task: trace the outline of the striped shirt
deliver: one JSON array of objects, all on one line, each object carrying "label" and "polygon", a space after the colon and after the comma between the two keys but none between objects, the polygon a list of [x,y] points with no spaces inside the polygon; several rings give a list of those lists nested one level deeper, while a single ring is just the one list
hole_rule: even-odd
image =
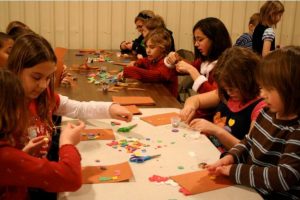
[{"label": "striped shirt", "polygon": [[241,35],[236,41],[235,46],[239,46],[248,48],[252,50],[252,35],[248,33],[245,33]]},{"label": "striped shirt", "polygon": [[270,199],[300,199],[300,185],[299,181],[300,177],[300,118],[289,120],[279,120],[275,118],[275,114],[268,111],[268,108],[264,108],[259,115],[251,132],[238,144],[232,148],[229,152],[234,158],[236,164],[232,165],[230,172],[230,178],[233,182],[255,188],[263,197]]}]

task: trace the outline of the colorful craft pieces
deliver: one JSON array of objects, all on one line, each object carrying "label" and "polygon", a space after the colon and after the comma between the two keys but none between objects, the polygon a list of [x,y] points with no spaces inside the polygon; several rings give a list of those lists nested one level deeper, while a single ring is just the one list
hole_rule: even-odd
[{"label": "colorful craft pieces", "polygon": [[132,125],[127,127],[122,127],[117,130],[117,132],[121,132],[125,133],[130,132],[130,130],[137,126],[137,124]]}]

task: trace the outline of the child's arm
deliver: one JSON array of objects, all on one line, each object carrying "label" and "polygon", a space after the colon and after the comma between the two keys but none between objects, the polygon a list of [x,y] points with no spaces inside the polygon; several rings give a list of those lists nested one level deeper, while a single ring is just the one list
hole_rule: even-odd
[{"label": "child's arm", "polygon": [[263,44],[262,55],[264,57],[269,54],[271,49],[271,45],[272,41],[268,40],[264,40]]},{"label": "child's arm", "polygon": [[212,135],[216,137],[217,137],[220,142],[226,149],[230,149],[231,148],[239,142],[240,140],[224,129],[224,128],[217,125],[205,119],[195,119],[191,121],[190,126],[192,128],[199,131],[203,134],[208,135]]},{"label": "child's arm", "polygon": [[[230,178],[233,182],[251,187],[264,189],[269,191],[273,191],[280,192],[290,190],[292,186],[298,185],[300,174],[299,175],[300,167],[300,138],[299,133],[292,134],[293,136],[287,139],[284,151],[279,158],[277,165],[267,164],[262,163],[254,164],[250,165],[246,164],[235,164],[231,166],[230,173]],[[250,152],[248,147],[247,149],[242,146],[237,145],[236,148],[244,148],[244,151]],[[234,148],[229,151],[233,155],[238,151]],[[278,159],[278,155],[274,154],[274,159]],[[242,162],[241,158],[237,163]],[[265,163],[268,163],[267,159]],[[251,159],[255,162],[257,161]],[[251,141],[254,142],[254,140]]]},{"label": "child's arm", "polygon": [[131,78],[139,80],[141,80],[144,82],[157,82],[166,81],[170,80],[172,73],[171,69],[169,69],[165,67],[165,69],[160,68],[158,69],[145,69],[137,67],[125,67],[123,71],[123,77],[126,78]]},{"label": "child's arm", "polygon": [[84,128],[84,124],[81,122],[78,126],[68,124],[61,134],[60,141],[60,149],[59,154],[60,158],[60,162],[51,162],[46,159],[42,159],[30,156],[26,153],[14,148],[8,146],[0,148],[0,158],[1,162],[0,169],[0,185],[4,185],[19,186],[41,188],[47,191],[55,192],[74,191],[80,188],[81,184],[81,167],[80,163],[81,157],[74,145],[76,145],[80,140],[80,131]]},{"label": "child's arm", "polygon": [[212,108],[216,107],[219,103],[220,101],[217,90],[214,90],[209,92],[192,96],[187,99],[184,105],[184,108],[181,110],[180,115],[181,118],[183,122],[189,123],[195,114],[196,110],[199,109],[203,109]]},{"label": "child's arm", "polygon": [[59,95],[60,100],[58,109],[56,110],[54,114],[61,116],[65,116],[73,118],[85,119],[106,118],[114,118],[119,119],[125,121],[131,121],[132,117],[132,113],[126,108],[118,104],[114,104],[111,102],[104,102],[96,101],[82,102],[74,100],[72,100],[65,96]]}]

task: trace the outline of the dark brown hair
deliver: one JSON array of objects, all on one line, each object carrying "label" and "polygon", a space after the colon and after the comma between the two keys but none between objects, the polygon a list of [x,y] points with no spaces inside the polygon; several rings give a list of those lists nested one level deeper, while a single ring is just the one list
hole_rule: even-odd
[{"label": "dark brown hair", "polygon": [[204,35],[208,37],[211,41],[212,43],[207,56],[202,55],[196,47],[195,48],[195,57],[198,58],[200,57],[203,61],[208,60],[208,61],[212,61],[217,60],[224,50],[231,47],[232,45],[231,38],[223,22],[216,18],[210,17],[208,17],[197,22],[194,27],[193,29],[193,33],[198,29],[202,31]]},{"label": "dark brown hair", "polygon": [[22,135],[22,134],[26,129],[28,120],[25,102],[25,99],[23,87],[20,81],[17,76],[8,70],[2,69],[0,72],[0,139],[7,139],[11,138],[12,134],[18,134]]},{"label": "dark brown hair", "polygon": [[[22,36],[17,39],[11,51],[11,53],[8,59],[7,68],[11,71],[18,75],[22,73],[23,69],[33,67],[38,64],[45,62],[51,62],[56,63],[57,61],[56,57],[52,48],[48,41],[42,37],[36,34],[32,33],[33,34],[27,34]],[[37,107],[39,117],[43,120],[47,120],[50,124],[52,123],[51,116],[49,116],[50,110],[55,106],[54,93],[54,73],[50,80],[49,87],[38,96],[37,101],[38,109]]]},{"label": "dark brown hair", "polygon": [[233,88],[238,89],[242,97],[241,102],[245,103],[258,97],[260,92],[258,83],[256,82],[255,75],[257,69],[260,61],[260,57],[250,50],[246,48],[238,47],[235,46],[224,51],[224,52],[220,57],[213,71],[214,77],[218,85],[220,99],[224,101],[228,100],[228,96],[224,88],[224,86]]},{"label": "dark brown hair", "polygon": [[300,47],[293,46],[289,46],[273,51],[265,57],[262,61],[256,76],[258,81],[262,87],[269,89],[275,89],[279,94],[284,105],[284,114],[286,115],[295,114],[300,115],[300,104],[299,106],[300,98],[300,83],[299,79],[300,75]]},{"label": "dark brown hair", "polygon": [[263,25],[272,25],[276,26],[276,19],[277,15],[285,13],[284,12],[284,5],[279,1],[266,1],[262,6],[260,9],[260,20]]},{"label": "dark brown hair", "polygon": [[169,33],[166,29],[162,28],[160,28],[152,31],[148,34],[147,35],[144,40],[146,45],[147,43],[147,41],[151,40],[151,41],[155,46],[159,46],[162,50],[164,55],[166,55],[170,52],[171,46],[171,37]]},{"label": "dark brown hair", "polygon": [[139,12],[139,13],[135,18],[135,22],[137,22],[139,20],[143,22],[145,22],[151,18],[153,18],[155,15],[153,11],[149,10],[143,10]]},{"label": "dark brown hair", "polygon": [[20,36],[27,33],[33,32],[27,25],[19,21],[13,21],[9,23],[6,29],[6,33],[11,36],[13,40],[15,40]]}]

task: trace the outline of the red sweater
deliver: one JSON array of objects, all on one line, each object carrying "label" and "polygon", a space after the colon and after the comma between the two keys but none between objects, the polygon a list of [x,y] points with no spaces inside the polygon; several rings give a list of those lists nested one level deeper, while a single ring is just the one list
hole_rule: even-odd
[{"label": "red sweater", "polygon": [[140,80],[143,82],[154,82],[161,83],[170,91],[173,96],[177,97],[178,95],[178,80],[175,69],[172,69],[165,66],[163,58],[155,62],[148,60],[148,58],[144,58],[136,61],[135,66],[129,67],[125,67],[123,72],[123,76],[126,78],[131,78],[135,79]]},{"label": "red sweater", "polygon": [[[209,73],[208,80],[203,83],[198,89],[198,94],[199,94],[211,91],[217,89],[217,85],[213,78],[213,71],[212,71]],[[200,70],[202,62],[200,59],[195,59],[193,63],[191,63],[200,73]]]},{"label": "red sweater", "polygon": [[27,187],[40,188],[50,192],[74,191],[80,188],[81,184],[81,167],[80,162],[81,158],[76,148],[72,145],[63,145],[60,149],[59,155],[60,157],[60,162],[51,162],[46,159],[42,159],[31,156],[17,149],[13,148],[3,141],[0,141],[0,200],[23,200],[28,199],[27,192]]}]

